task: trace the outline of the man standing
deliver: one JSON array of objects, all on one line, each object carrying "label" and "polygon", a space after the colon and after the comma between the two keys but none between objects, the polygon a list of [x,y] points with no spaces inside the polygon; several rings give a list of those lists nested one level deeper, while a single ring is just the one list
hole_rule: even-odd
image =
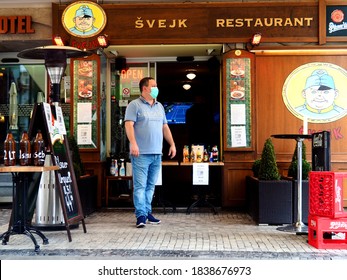
[{"label": "man standing", "polygon": [[163,142],[164,137],[170,146],[168,155],[172,158],[176,155],[176,147],[170,129],[168,125],[163,106],[156,99],[159,92],[155,80],[149,76],[141,80],[139,85],[141,96],[128,104],[125,114],[125,127],[127,136],[130,143],[130,156],[132,164],[134,185],[133,198],[135,209],[135,215],[137,219],[136,226],[139,228],[145,227],[147,219],[150,223],[159,224],[161,221],[152,215],[152,208],[151,204],[155,188],[155,184],[158,178],[161,165]]}]

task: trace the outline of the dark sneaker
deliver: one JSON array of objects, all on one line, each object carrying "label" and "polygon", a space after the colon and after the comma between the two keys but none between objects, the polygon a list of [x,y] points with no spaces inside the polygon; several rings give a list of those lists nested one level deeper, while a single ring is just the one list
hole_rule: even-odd
[{"label": "dark sneaker", "polygon": [[149,223],[153,224],[157,224],[161,223],[161,220],[157,219],[151,214],[149,213],[147,217],[147,218],[149,222]]},{"label": "dark sneaker", "polygon": [[146,217],[144,216],[140,216],[137,218],[136,227],[139,228],[143,228],[146,224]]}]

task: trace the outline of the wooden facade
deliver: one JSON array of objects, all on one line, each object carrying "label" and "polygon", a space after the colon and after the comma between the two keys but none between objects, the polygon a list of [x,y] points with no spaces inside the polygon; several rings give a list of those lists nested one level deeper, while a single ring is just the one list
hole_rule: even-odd
[{"label": "wooden facade", "polygon": [[[222,57],[234,56],[234,43],[244,44],[245,48],[241,52],[252,59],[251,124],[252,138],[250,147],[246,149],[227,149],[224,144],[223,150],[224,171],[222,191],[222,207],[242,207],[245,203],[245,177],[252,174],[251,168],[255,159],[259,158],[266,139],[274,134],[301,133],[303,122],[288,111],[283,101],[282,90],[283,84],[290,73],[302,64],[317,62],[333,63],[347,70],[346,54],[344,50],[347,41],[345,37],[327,38],[325,19],[325,10],[327,5],[343,5],[343,1],[321,1],[285,3],[197,3],[137,4],[111,4],[101,5],[107,14],[108,21],[103,33],[107,34],[111,45],[174,44],[221,43],[227,46],[232,45]],[[325,130],[331,131],[332,171],[347,171],[346,155],[347,149],[345,137],[347,129],[345,117],[332,122],[323,124],[309,124],[309,132]],[[295,140],[273,139],[279,168],[282,174],[286,175],[295,146]],[[61,23],[61,17],[66,5],[52,4],[52,34],[58,34],[71,43],[81,42],[80,38],[72,38],[64,29]],[[263,36],[261,45],[248,53],[246,49],[250,38],[256,32],[261,32]],[[223,115],[221,119],[224,132],[226,128],[225,102],[226,88],[225,80],[222,79],[222,91],[221,95]],[[86,152],[85,158],[92,169],[94,157]],[[310,160],[311,152],[310,143],[306,141],[308,159]],[[283,53],[267,52],[270,50],[281,50]],[[226,137],[224,133],[221,136],[223,144]],[[97,174],[102,176],[102,171]]]}]

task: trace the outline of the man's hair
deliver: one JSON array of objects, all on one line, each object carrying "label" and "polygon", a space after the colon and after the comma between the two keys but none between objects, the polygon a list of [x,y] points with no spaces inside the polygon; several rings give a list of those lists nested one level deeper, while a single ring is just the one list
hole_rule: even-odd
[{"label": "man's hair", "polygon": [[146,78],[142,78],[139,83],[139,88],[141,93],[142,93],[142,89],[144,86],[148,86],[149,82],[149,80],[154,80],[154,78],[150,77],[144,77]]}]

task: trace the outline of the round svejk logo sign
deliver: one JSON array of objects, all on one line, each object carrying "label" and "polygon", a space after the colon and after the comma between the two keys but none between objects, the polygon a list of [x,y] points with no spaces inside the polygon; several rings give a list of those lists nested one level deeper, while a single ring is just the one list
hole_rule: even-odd
[{"label": "round svejk logo sign", "polygon": [[294,70],[287,78],[282,89],[282,94],[283,100],[286,106],[291,113],[300,119],[304,120],[306,118],[308,122],[315,123],[325,123],[332,122],[341,118],[347,114],[347,86],[347,71],[339,66],[334,64],[321,62],[315,62],[302,65]]},{"label": "round svejk logo sign", "polygon": [[87,38],[95,36],[101,32],[104,28],[107,22],[107,18],[105,12],[102,7],[95,3],[90,1],[79,1],[71,4],[65,9],[62,15],[62,23],[66,31],[73,36],[84,38]]}]

